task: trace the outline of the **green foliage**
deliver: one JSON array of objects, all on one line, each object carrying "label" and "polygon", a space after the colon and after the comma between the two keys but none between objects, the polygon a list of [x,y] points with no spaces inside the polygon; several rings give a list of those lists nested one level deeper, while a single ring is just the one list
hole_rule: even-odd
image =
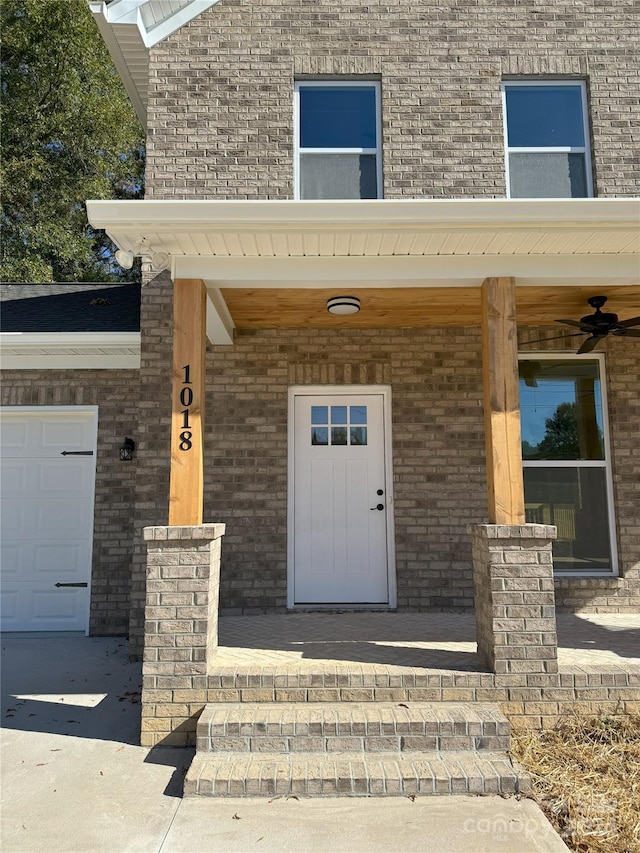
[{"label": "green foliage", "polygon": [[2,156],[0,168],[2,243],[0,249],[0,279],[18,282],[121,280],[126,278],[112,260],[113,246],[103,234],[93,232],[86,220],[85,199],[131,198],[142,197],[144,160],[143,132],[87,6],[85,0],[2,0],[0,10],[2,29]]}]

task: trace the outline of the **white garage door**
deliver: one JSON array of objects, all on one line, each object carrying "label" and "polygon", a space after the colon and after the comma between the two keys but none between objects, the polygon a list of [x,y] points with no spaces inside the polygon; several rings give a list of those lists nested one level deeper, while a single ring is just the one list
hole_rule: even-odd
[{"label": "white garage door", "polygon": [[33,410],[2,409],[0,423],[1,478],[0,482],[1,613],[3,631],[75,631],[88,629],[95,473],[96,411],[71,407],[56,409],[41,407]]}]

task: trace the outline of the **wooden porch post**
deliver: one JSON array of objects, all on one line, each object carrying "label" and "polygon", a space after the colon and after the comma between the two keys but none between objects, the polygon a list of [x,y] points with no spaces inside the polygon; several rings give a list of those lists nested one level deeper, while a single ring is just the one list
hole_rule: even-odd
[{"label": "wooden porch post", "polygon": [[483,282],[481,290],[483,347],[484,412],[488,488],[489,520],[492,524],[516,525],[525,524],[524,498],[518,382],[517,335],[515,300],[515,280],[511,278],[488,278]]},{"label": "wooden porch post", "polygon": [[171,456],[169,512],[169,526],[201,525],[203,516],[203,451],[206,335],[206,289],[201,279],[176,279],[174,283],[174,321],[173,344]]}]

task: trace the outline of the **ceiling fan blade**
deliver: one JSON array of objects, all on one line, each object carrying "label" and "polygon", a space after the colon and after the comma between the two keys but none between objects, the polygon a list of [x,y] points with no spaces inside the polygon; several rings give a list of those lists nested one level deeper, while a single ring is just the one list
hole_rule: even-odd
[{"label": "ceiling fan blade", "polygon": [[585,329],[589,331],[594,331],[598,328],[590,324],[579,321],[568,319],[557,319],[553,321],[571,326],[582,329]]},{"label": "ceiling fan blade", "polygon": [[590,352],[595,348],[598,343],[604,336],[597,336],[593,336],[588,338],[581,346],[577,352],[577,354],[582,354]]},{"label": "ceiling fan blade", "polygon": [[624,333],[624,335],[622,336],[629,337],[640,337],[640,330],[631,329],[627,329]]},{"label": "ceiling fan blade", "polygon": [[528,344],[532,344],[540,342],[560,340],[572,337],[581,336],[587,333],[577,332],[579,333],[566,333],[562,335],[548,338],[543,338],[535,339],[531,341],[523,341],[521,345],[524,346]]},{"label": "ceiling fan blade", "polygon": [[616,322],[616,326],[621,326],[626,328],[637,325],[640,325],[640,317],[636,317]]}]

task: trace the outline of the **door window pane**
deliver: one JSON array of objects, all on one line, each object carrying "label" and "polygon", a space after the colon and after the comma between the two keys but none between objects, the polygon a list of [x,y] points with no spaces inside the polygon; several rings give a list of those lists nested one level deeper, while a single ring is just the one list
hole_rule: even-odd
[{"label": "door window pane", "polygon": [[328,445],[328,427],[316,427],[311,428],[311,444],[315,446],[320,445]]},{"label": "door window pane", "polygon": [[331,427],[331,445],[347,445],[347,427]]},{"label": "door window pane", "polygon": [[367,406],[350,406],[350,423],[353,425],[365,425],[367,422]]},{"label": "door window pane", "polygon": [[367,427],[353,427],[353,425],[350,429],[350,445],[356,445],[363,446],[367,444]]},{"label": "door window pane", "polygon": [[524,467],[524,476],[526,522],[557,525],[558,537],[553,544],[554,570],[582,572],[597,570],[611,570],[609,527],[607,507],[607,498],[604,468],[565,467],[544,468]]},{"label": "door window pane", "polygon": [[604,460],[604,433],[599,362],[595,360],[545,360],[520,360],[520,398],[523,460]]},{"label": "door window pane", "polygon": [[311,406],[311,424],[328,424],[328,406]]},{"label": "door window pane", "polygon": [[305,148],[375,148],[377,144],[376,131],[376,96],[375,87],[355,86],[304,86],[300,85],[300,147]]},{"label": "door window pane", "polygon": [[334,425],[339,424],[337,425],[347,424],[347,406],[331,406],[331,423]]}]

